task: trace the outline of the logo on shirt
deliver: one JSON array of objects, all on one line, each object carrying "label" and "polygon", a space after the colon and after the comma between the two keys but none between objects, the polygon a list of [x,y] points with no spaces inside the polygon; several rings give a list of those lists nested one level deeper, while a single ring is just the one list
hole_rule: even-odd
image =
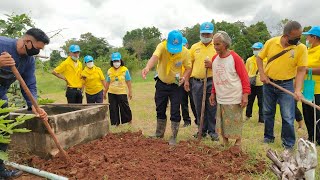
[{"label": "logo on shirt", "polygon": [[200,48],[199,48],[195,50],[195,53],[200,53]]},{"label": "logo on shirt", "polygon": [[295,56],[295,54],[294,50],[291,50],[290,53],[290,58],[294,58]]},{"label": "logo on shirt", "polygon": [[182,65],[182,61],[180,61],[176,63],[175,64],[176,67],[180,67]]}]

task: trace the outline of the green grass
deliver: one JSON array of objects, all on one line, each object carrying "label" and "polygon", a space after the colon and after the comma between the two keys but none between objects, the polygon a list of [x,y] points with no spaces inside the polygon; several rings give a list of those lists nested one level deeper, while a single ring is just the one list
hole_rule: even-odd
[{"label": "green grass", "polygon": [[[154,99],[154,93],[155,91],[153,78],[154,72],[150,72],[146,80],[142,80],[140,72],[132,73],[133,91],[133,99],[129,101],[133,116],[133,122],[132,126],[128,125],[121,125],[118,127],[111,127],[111,132],[129,131],[136,131],[141,130],[145,136],[149,135],[154,133],[156,124],[156,113]],[[250,167],[256,163],[256,159],[262,159],[269,163],[271,162],[266,156],[266,151],[270,148],[278,152],[282,152],[283,150],[280,137],[281,131],[281,120],[278,107],[275,122],[275,137],[276,135],[275,143],[271,144],[266,144],[262,143],[264,130],[264,125],[259,123],[258,122],[258,107],[255,103],[253,113],[254,111],[253,117],[244,123],[243,132],[243,141],[242,149],[252,157],[246,164]],[[50,98],[55,100],[60,103],[66,103],[64,86],[64,82],[48,73],[37,73],[38,87],[42,92],[42,98]],[[181,128],[178,135],[178,140],[188,140],[193,138],[192,135],[197,132],[197,127],[193,124],[186,128]],[[271,171],[267,170],[264,174],[252,175],[252,179],[276,179],[276,178]],[[209,139],[205,139],[201,142],[214,148],[220,148],[219,146],[220,142],[213,142]],[[306,126],[304,129],[296,134],[297,138],[303,137],[307,137]],[[164,139],[168,140],[171,133],[170,123],[168,123]],[[320,169],[318,165],[316,172],[316,179],[320,179]],[[193,116],[190,110],[190,117],[192,117],[192,124],[193,122]],[[320,161],[320,155],[318,152],[318,158]],[[302,105],[299,102],[300,110]],[[317,149],[319,153],[319,145]]]}]

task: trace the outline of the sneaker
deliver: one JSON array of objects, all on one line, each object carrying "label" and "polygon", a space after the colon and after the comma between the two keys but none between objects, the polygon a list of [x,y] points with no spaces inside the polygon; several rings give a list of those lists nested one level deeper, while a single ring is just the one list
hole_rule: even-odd
[{"label": "sneaker", "polygon": [[274,139],[272,139],[264,138],[264,141],[262,142],[270,144],[268,143],[274,143]]},{"label": "sneaker", "polygon": [[211,140],[214,141],[219,141],[219,136],[216,134],[210,134]]},{"label": "sneaker", "polygon": [[4,169],[6,170],[0,171],[0,177],[6,179],[11,178],[15,178],[20,176],[20,174],[21,176],[23,172],[19,170],[12,170]]}]

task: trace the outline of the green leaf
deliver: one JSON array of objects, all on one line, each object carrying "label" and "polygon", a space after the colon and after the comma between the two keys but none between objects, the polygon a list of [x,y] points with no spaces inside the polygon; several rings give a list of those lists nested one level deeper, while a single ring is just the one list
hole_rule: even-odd
[{"label": "green leaf", "polygon": [[31,132],[31,130],[25,128],[21,128],[19,129],[13,129],[13,133],[24,133]]},{"label": "green leaf", "polygon": [[0,124],[7,124],[15,121],[16,120],[0,120]]},{"label": "green leaf", "polygon": [[18,118],[17,116],[15,120],[21,122],[19,121],[23,121],[24,123],[24,121],[32,119],[32,118],[36,116],[32,114],[28,115],[30,114],[26,115],[19,115]]},{"label": "green leaf", "polygon": [[[11,141],[11,139],[8,139],[0,138],[0,143],[9,144]],[[0,159],[1,159],[1,158],[0,157]]]},{"label": "green leaf", "polygon": [[0,159],[3,160],[8,160],[8,154],[5,152],[4,151],[0,151]]}]

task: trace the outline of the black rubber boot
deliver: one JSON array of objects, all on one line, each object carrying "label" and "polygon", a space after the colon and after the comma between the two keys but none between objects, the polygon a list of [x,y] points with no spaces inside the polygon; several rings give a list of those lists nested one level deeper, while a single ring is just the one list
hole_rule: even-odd
[{"label": "black rubber boot", "polygon": [[177,144],[177,140],[176,140],[179,129],[180,122],[177,122],[171,121],[171,125],[172,135],[169,141],[169,145],[175,145]]},{"label": "black rubber boot", "polygon": [[165,131],[166,127],[166,121],[167,123],[166,119],[157,119],[156,133],[155,134],[150,136],[152,138],[163,138],[164,136]]}]

